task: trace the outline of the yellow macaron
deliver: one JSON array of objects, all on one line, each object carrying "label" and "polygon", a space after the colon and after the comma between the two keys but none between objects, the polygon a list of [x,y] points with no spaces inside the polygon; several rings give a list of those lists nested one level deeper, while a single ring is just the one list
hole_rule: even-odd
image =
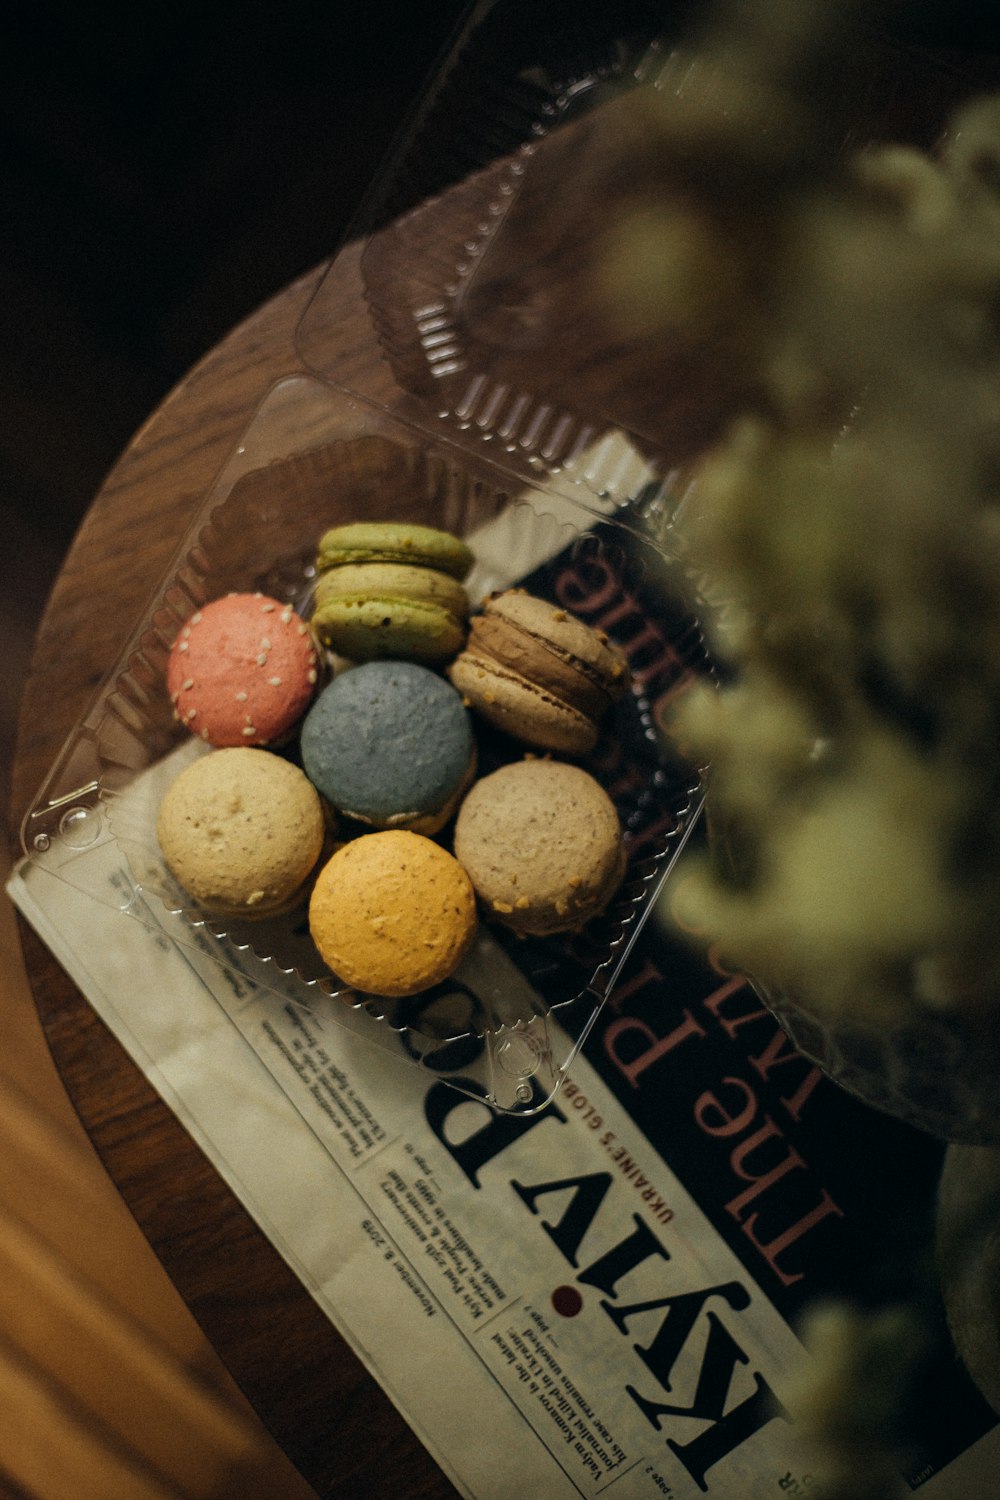
[{"label": "yellow macaron", "polygon": [[472,941],[476,927],[476,899],[469,877],[453,856],[429,838],[406,830],[387,830],[359,837],[342,846],[321,869],[310,898],[309,919],[311,935],[323,960],[352,989],[396,998],[415,994],[445,980],[454,972]]}]

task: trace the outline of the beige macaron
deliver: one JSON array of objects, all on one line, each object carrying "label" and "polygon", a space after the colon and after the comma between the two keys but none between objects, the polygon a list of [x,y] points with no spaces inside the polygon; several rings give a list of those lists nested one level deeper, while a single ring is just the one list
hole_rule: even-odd
[{"label": "beige macaron", "polygon": [[292,908],[301,897],[324,846],[325,823],[320,797],[301,770],[274,753],[257,748],[222,748],[201,756],[180,773],[165,794],[158,813],[157,836],[166,863],[184,890],[205,910],[232,918],[262,919]]},{"label": "beige macaron", "polygon": [[455,855],[468,873],[485,913],[517,932],[542,935],[579,928],[606,906],[622,881],[626,862],[619,819],[613,803],[599,783],[580,767],[550,759],[525,759],[505,766],[474,784],[459,811],[454,838]]}]

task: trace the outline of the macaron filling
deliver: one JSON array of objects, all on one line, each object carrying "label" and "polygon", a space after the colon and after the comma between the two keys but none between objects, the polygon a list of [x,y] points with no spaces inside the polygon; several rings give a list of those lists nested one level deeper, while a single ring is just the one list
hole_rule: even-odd
[{"label": "macaron filling", "polygon": [[467,649],[469,655],[488,664],[492,664],[538,687],[587,716],[598,717],[610,707],[614,697],[606,684],[585,662],[510,621],[483,614],[472,619]]},{"label": "macaron filling", "polygon": [[424,566],[440,570],[460,580],[465,578],[472,566],[474,559],[471,548],[450,533],[435,528],[399,522],[357,522],[334,528],[324,533],[319,544],[318,567],[323,570],[345,564],[369,562],[391,562]]},{"label": "macaron filling", "polygon": [[623,695],[628,685],[627,661],[602,632],[596,631],[558,605],[516,588],[486,598],[481,613],[472,618],[467,643],[448,669],[448,675],[472,708],[490,723],[530,746],[571,755],[585,754],[596,743],[599,723],[614,701]]}]

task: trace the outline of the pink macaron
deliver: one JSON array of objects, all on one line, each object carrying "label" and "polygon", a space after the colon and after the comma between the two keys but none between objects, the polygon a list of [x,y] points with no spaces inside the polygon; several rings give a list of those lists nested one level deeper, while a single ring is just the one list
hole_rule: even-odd
[{"label": "pink macaron", "polygon": [[188,619],[171,647],[167,668],[167,687],[177,717],[186,728],[215,747],[278,745],[290,737],[315,693],[319,670],[318,656],[309,627],[290,605],[260,593],[233,593],[203,606]]}]

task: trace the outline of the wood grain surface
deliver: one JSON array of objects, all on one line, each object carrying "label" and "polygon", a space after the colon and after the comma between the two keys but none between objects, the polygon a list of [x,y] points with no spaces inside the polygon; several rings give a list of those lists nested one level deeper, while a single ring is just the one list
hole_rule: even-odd
[{"label": "wood grain surface", "polygon": [[[441,1500],[456,1493],[400,1416],[198,1148],[26,923],[20,923],[25,964],[49,1047],[80,1119],[138,1224],[209,1339],[275,1438],[320,1496]],[[68,554],[41,623],[22,704],[12,782],[11,827],[15,830],[62,745],[125,643],[204,495],[259,402],[277,379],[300,369],[294,331],[322,275],[322,267],[286,289],[237,328],[191,371],[141,429],[102,486]],[[344,295],[344,318],[332,320],[343,343],[344,368],[357,372],[377,358],[363,324],[349,317],[359,286],[358,253],[347,247],[324,291]]]}]

